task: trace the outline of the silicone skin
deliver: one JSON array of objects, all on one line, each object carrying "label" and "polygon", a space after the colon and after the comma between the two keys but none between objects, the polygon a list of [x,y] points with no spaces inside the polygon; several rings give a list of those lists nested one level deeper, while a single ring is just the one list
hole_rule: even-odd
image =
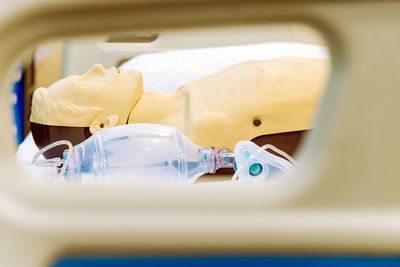
[{"label": "silicone skin", "polygon": [[232,149],[239,140],[250,140],[260,135],[309,129],[329,71],[328,60],[287,57],[261,61],[248,61],[231,67],[184,86],[171,93],[159,92],[143,92],[141,74],[134,70],[123,70],[119,73],[115,68],[105,70],[103,66],[97,64],[82,76],[71,76],[61,80],[46,88],[39,88],[34,92],[32,108],[31,121],[42,125],[57,126],[89,127],[91,134],[105,128],[128,123],[150,123],[170,125],[177,128],[199,146],[220,148],[225,147]]},{"label": "silicone skin", "polygon": [[329,73],[329,60],[290,57],[261,61],[249,61],[236,65],[187,85],[183,86],[173,93],[145,93],[132,111],[128,123],[157,123],[175,126],[195,143],[204,147],[212,146],[217,148],[226,147],[233,149],[239,140],[250,140],[261,135],[310,129],[318,103]]},{"label": "silicone skin", "polygon": [[107,70],[102,65],[98,64],[89,69],[83,76],[73,75],[58,81],[47,88],[42,87],[35,90],[32,101],[31,122],[54,126],[90,127],[91,134],[100,129],[118,125],[125,124],[132,109],[143,93],[142,84],[142,76],[138,71],[132,70],[122,70],[120,71],[113,67]]}]

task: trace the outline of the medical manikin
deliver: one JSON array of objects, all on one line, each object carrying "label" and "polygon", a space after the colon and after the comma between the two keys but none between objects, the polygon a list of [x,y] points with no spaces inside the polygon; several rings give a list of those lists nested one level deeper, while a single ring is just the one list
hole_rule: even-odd
[{"label": "medical manikin", "polygon": [[[80,177],[84,174],[93,177],[112,177],[124,175],[139,177],[163,177],[170,180],[193,181],[205,173],[213,173],[220,168],[234,168],[237,176],[243,180],[265,180],[272,171],[289,171],[293,165],[247,141],[260,135],[308,129],[327,74],[327,64],[326,60],[289,57],[262,61],[249,61],[232,67],[181,87],[174,92],[143,92],[141,74],[134,70],[105,69],[100,65],[96,65],[82,76],[71,76],[57,82],[47,88],[39,88],[34,92],[31,119],[33,137],[40,148],[56,141],[51,139],[57,131],[56,138],[69,140],[67,149],[61,148],[57,155],[44,154],[48,158],[64,155],[62,160],[53,159],[40,163],[61,166],[62,175]],[[73,141],[77,129],[86,129]],[[290,156],[279,150],[277,152],[292,161]],[[129,123],[132,127],[113,127]],[[80,143],[91,135],[90,140]],[[55,151],[44,148],[43,152]],[[229,151],[235,147],[234,153]],[[173,126],[166,128],[161,125]]]},{"label": "medical manikin", "polygon": [[141,74],[134,70],[118,70],[114,68],[106,69],[101,65],[96,65],[81,76],[74,75],[58,81],[47,88],[39,88],[34,92],[31,117],[33,138],[40,148],[59,139],[67,139],[72,136],[72,144],[81,143],[92,134],[106,128],[129,123],[151,123],[168,125],[175,127],[196,144],[203,147],[228,148],[233,149],[239,140],[250,140],[261,135],[310,129],[315,110],[327,77],[329,66],[327,60],[289,57],[261,61],[247,61],[183,86],[174,92],[143,92]]}]

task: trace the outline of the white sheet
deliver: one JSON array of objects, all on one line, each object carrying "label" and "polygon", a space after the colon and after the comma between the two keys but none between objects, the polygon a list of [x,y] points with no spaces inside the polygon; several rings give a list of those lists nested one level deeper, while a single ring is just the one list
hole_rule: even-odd
[{"label": "white sheet", "polygon": [[196,81],[206,76],[242,62],[250,60],[264,60],[282,57],[292,56],[308,58],[329,58],[329,53],[325,48],[318,46],[299,43],[267,43],[251,45],[224,47],[180,50],[167,52],[148,54],[144,54],[133,58],[122,65],[121,69],[135,69],[141,72],[143,76],[143,85],[144,91],[156,91],[171,92],[186,84]]}]

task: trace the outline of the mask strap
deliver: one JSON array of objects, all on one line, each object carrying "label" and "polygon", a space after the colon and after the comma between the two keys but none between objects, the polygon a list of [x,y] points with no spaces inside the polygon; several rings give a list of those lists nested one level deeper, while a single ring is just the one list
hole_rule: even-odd
[{"label": "mask strap", "polygon": [[[281,150],[270,144],[266,144],[261,147],[248,158],[236,171],[232,177],[231,181],[236,181],[238,180],[238,176],[241,170],[246,166],[247,166],[252,159],[257,156],[266,149],[270,149],[275,152],[286,158],[294,167],[297,164],[295,160],[289,155],[285,152]],[[269,168],[267,164],[267,168],[267,173],[269,172]]]},{"label": "mask strap", "polygon": [[39,156],[43,154],[45,152],[57,146],[63,145],[67,145],[68,146],[68,150],[71,152],[73,148],[73,146],[71,142],[67,140],[62,140],[55,142],[48,145],[39,150],[34,156],[32,160],[32,164],[36,166],[43,167],[52,167],[50,166],[58,167],[62,165],[62,167],[60,171],[60,175],[64,175],[71,153],[68,153],[67,154],[65,158],[66,159],[60,159],[59,157],[51,159],[39,160],[38,161]]}]

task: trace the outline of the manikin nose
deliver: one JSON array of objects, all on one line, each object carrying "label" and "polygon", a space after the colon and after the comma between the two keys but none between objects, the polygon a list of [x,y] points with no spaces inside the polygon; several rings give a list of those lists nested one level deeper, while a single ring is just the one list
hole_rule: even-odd
[{"label": "manikin nose", "polygon": [[92,75],[101,75],[103,76],[107,74],[107,70],[105,69],[103,65],[99,64],[96,64],[86,72],[83,76],[85,78]]}]

